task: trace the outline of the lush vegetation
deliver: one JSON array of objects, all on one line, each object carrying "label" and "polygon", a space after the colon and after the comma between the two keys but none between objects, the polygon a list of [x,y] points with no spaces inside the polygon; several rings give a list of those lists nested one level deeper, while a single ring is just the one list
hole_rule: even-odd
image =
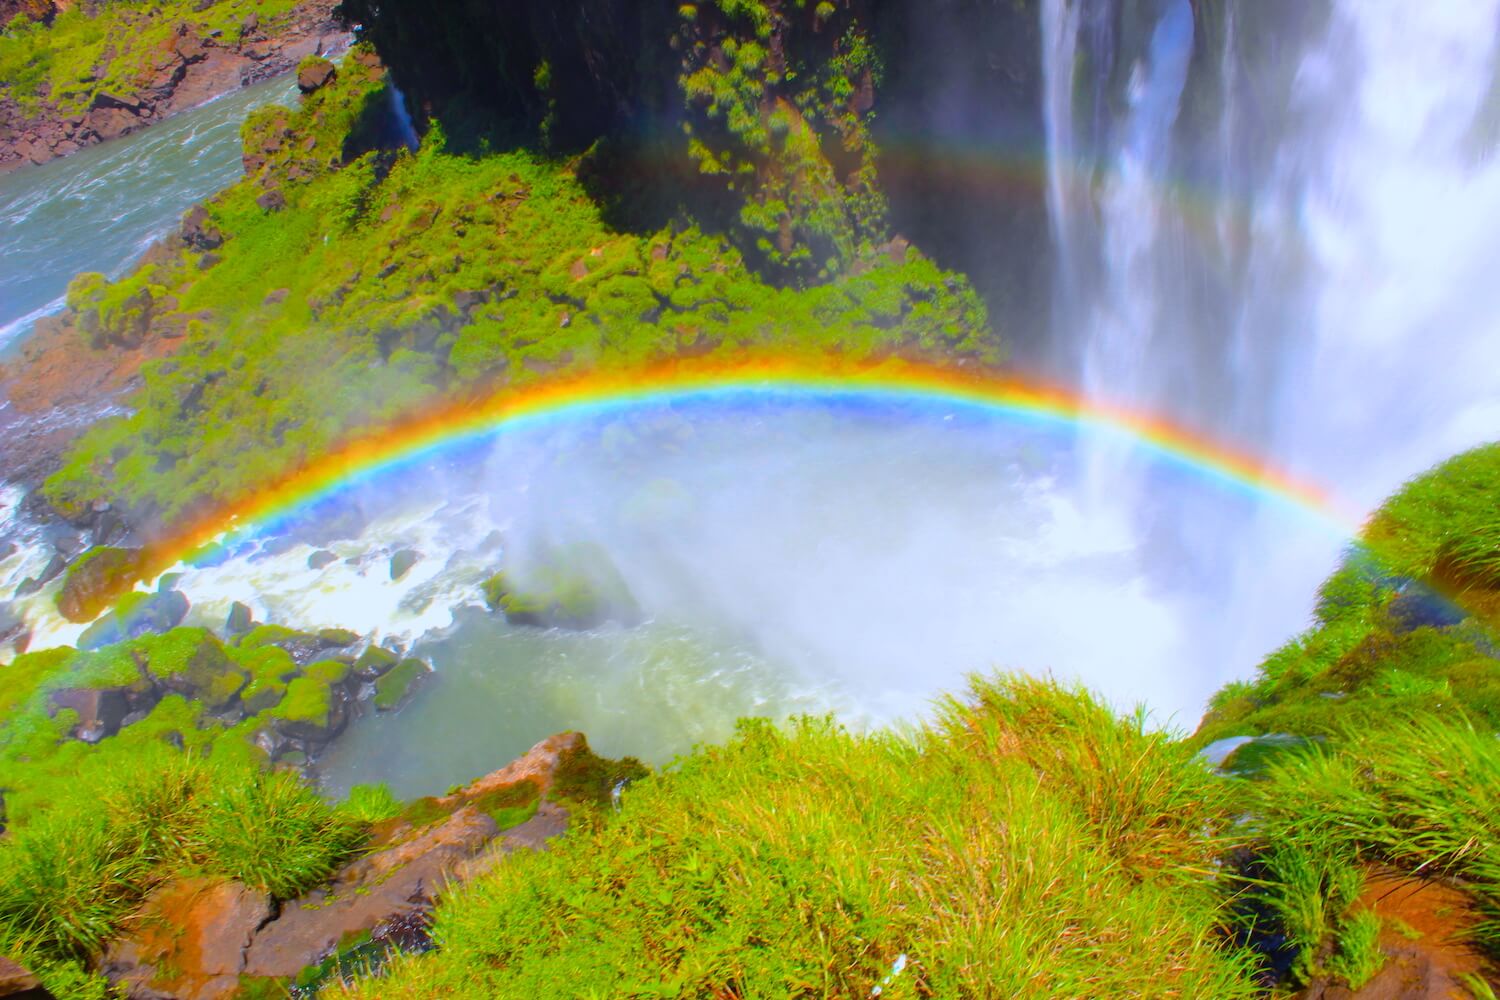
[{"label": "lush vegetation", "polygon": [[46,24],[18,16],[0,34],[0,93],[15,99],[25,110],[35,113],[45,100],[63,114],[76,114],[88,109],[96,94],[104,93],[127,99],[146,88],[175,63],[174,45],[184,25],[199,37],[215,36],[233,41],[239,38],[246,19],[254,14],[265,27],[295,8],[295,0],[137,0],[127,3],[71,4]]},{"label": "lush vegetation", "polygon": [[419,154],[368,152],[384,97],[381,72],[351,57],[334,84],[312,95],[297,113],[274,107],[254,115],[245,127],[248,160],[256,175],[211,200],[193,232],[113,286],[86,275],[75,282],[70,302],[81,338],[90,344],[117,339],[135,314],[150,313],[150,329],[183,339],[172,358],[147,366],[134,413],[88,432],[45,490],[63,512],[79,512],[97,498],[120,502],[140,520],[172,520],[211,504],[231,501],[309,460],[353,432],[389,423],[429,401],[600,365],[630,365],[673,355],[739,351],[769,344],[798,345],[860,357],[901,349],[937,355],[997,358],[980,303],[967,284],[911,251],[900,261],[876,254],[841,278],[800,291],[762,283],[727,242],[684,220],[645,234],[613,230],[575,177],[580,164],[519,150],[474,158],[446,153],[440,128],[429,133]]},{"label": "lush vegetation", "polygon": [[1494,627],[1500,620],[1500,517],[1495,501],[1500,482],[1500,445],[1489,445],[1455,457],[1411,481],[1375,512],[1363,542],[1320,589],[1313,627],[1267,658],[1254,680],[1230,685],[1216,696],[1198,734],[1203,742],[1230,736],[1281,733],[1323,738],[1360,724],[1381,728],[1392,715],[1415,710],[1471,720],[1492,732],[1500,728],[1500,672],[1496,671]]},{"label": "lush vegetation", "polygon": [[1223,885],[1210,867],[1228,818],[1226,787],[1183,745],[1112,714],[1088,696],[1038,681],[976,681],[969,699],[948,702],[936,726],[913,733],[856,735],[826,721],[805,720],[786,730],[751,722],[726,746],[701,749],[668,772],[629,787],[621,812],[591,830],[576,831],[549,854],[516,858],[439,908],[435,932],[442,951],[400,963],[389,978],[354,991],[367,996],[575,997],[579,996],[864,997],[884,981],[882,996],[1254,996],[1248,961],[1215,933],[1225,918]]}]

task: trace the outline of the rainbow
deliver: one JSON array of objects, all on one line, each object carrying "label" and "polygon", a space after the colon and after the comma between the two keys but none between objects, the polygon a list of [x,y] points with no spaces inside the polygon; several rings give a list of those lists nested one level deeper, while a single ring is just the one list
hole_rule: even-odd
[{"label": "rainbow", "polygon": [[1294,508],[1345,539],[1356,535],[1361,521],[1315,485],[1296,478],[1261,459],[1153,414],[1090,399],[1058,387],[975,369],[936,366],[895,359],[863,364],[828,357],[800,358],[776,356],[733,360],[682,359],[630,370],[601,370],[500,391],[480,399],[448,404],[350,442],[238,502],[216,509],[147,549],[143,569],[149,576],[194,559],[209,549],[271,530],[282,521],[397,467],[503,434],[556,423],[620,414],[648,407],[705,401],[786,403],[850,401],[893,405],[926,403],[964,409],[1043,426],[1072,427],[1111,436],[1223,487]]}]

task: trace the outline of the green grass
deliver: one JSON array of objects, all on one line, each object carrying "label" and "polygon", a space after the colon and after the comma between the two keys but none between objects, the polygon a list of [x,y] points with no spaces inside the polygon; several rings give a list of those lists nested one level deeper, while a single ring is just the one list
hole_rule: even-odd
[{"label": "green grass", "polygon": [[0,941],[7,953],[47,960],[80,959],[97,952],[151,887],[177,875],[198,873],[236,879],[285,899],[327,877],[362,842],[362,828],[338,815],[291,775],[264,773],[251,765],[180,752],[161,742],[126,753],[98,752],[81,755],[67,789],[60,790],[52,806],[0,843]]},{"label": "green grass", "polygon": [[701,748],[664,774],[639,781],[626,792],[621,814],[604,813],[542,856],[517,856],[440,906],[435,931],[441,953],[398,962],[391,976],[351,991],[364,996],[580,997],[681,995],[781,997],[868,996],[902,954],[909,964],[885,988],[884,996],[1255,996],[1246,961],[1215,938],[1224,900],[1210,865],[1225,816],[1222,785],[1185,748],[1114,715],[1087,696],[1036,681],[976,682],[972,698],[947,703],[935,728],[907,734],[854,735],[827,721],[803,720],[785,729],[749,722],[727,746]]}]

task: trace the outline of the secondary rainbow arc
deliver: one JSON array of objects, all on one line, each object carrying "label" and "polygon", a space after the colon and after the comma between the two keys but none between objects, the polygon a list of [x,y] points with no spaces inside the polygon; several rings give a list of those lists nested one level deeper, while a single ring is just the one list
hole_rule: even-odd
[{"label": "secondary rainbow arc", "polygon": [[1164,460],[1233,489],[1296,508],[1344,538],[1356,535],[1361,520],[1314,484],[1299,479],[1253,455],[1151,413],[1089,399],[1062,388],[992,372],[893,360],[861,365],[833,358],[757,357],[731,361],[681,360],[640,368],[590,372],[496,392],[490,396],[436,408],[350,442],[234,504],[218,508],[148,548],[145,569],[154,574],[193,557],[219,539],[251,536],[388,469],[473,441],[532,426],[699,400],[751,400],[806,402],[845,400],[898,404],[927,403],[969,408],[1003,417],[1077,428],[1120,437]]}]

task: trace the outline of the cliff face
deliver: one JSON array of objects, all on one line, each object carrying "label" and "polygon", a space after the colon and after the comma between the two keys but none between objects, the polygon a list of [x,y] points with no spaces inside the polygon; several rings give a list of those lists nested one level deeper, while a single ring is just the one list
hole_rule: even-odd
[{"label": "cliff face", "polygon": [[[847,270],[898,232],[976,277],[993,302],[1046,301],[1037,240],[1045,238],[1045,207],[1039,188],[1018,192],[976,168],[976,150],[1040,149],[1038,13],[1035,0],[824,0],[706,0],[696,3],[623,4],[615,0],[468,2],[438,8],[411,0],[346,0],[343,10],[382,54],[419,122],[441,121],[451,147],[537,143],[556,152],[579,152],[599,142],[580,172],[622,225],[650,226],[682,209],[730,237],[762,274],[783,283],[819,283]],[[991,234],[1004,227],[1027,252],[998,260]]]}]

